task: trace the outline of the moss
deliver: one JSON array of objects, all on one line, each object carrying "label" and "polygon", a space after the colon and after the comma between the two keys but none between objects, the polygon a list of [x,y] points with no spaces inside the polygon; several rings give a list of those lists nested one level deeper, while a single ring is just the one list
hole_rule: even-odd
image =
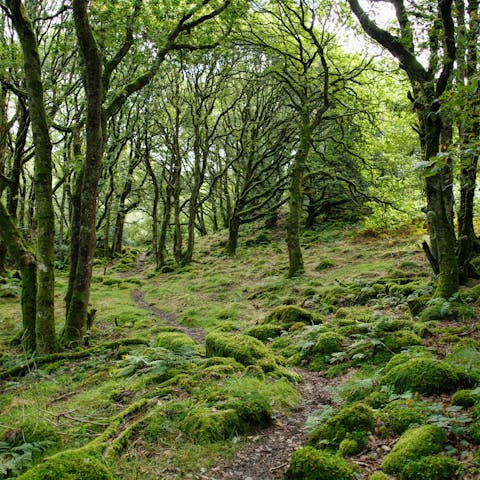
[{"label": "moss", "polygon": [[157,337],[155,342],[156,346],[168,349],[169,350],[175,350],[185,345],[192,346],[196,345],[196,342],[192,338],[185,334],[181,332],[161,332]]},{"label": "moss", "polygon": [[293,305],[283,305],[276,308],[266,317],[262,323],[267,324],[274,324],[283,326],[288,329],[295,323],[300,322],[307,324],[314,324],[320,322],[320,318],[308,311],[300,307]]},{"label": "moss", "polygon": [[320,451],[308,446],[294,452],[291,458],[289,467],[285,476],[285,480],[352,480],[356,478],[354,471],[344,459],[336,455],[332,455],[324,451]]},{"label": "moss", "polygon": [[[357,442],[362,443],[363,439],[362,437],[366,438],[367,433],[373,431],[374,425],[374,416],[372,410],[361,402],[354,405],[343,408],[332,417],[315,429],[312,433],[309,443],[316,447],[321,447],[325,445],[331,445],[337,447],[344,438],[354,438]],[[360,432],[363,435],[353,435]]]},{"label": "moss", "polygon": [[440,297],[432,298],[420,314],[420,320],[425,321],[447,319],[462,321],[472,317],[474,313],[473,309],[468,305],[460,301],[448,301]]},{"label": "moss", "polygon": [[336,352],[341,351],[344,340],[345,342],[345,337],[335,332],[331,331],[320,334],[313,348],[313,352],[317,354],[326,355]]},{"label": "moss", "polygon": [[257,339],[246,335],[236,334],[231,334],[214,331],[207,335],[205,341],[207,357],[215,356],[232,357],[237,361],[244,365],[253,365],[260,359],[271,356],[265,345]]},{"label": "moss", "polygon": [[409,462],[414,461],[426,456],[438,453],[442,450],[445,439],[445,433],[440,427],[433,425],[426,425],[407,430],[399,439],[390,453],[383,460],[381,467],[386,473],[395,474],[399,474]]},{"label": "moss", "polygon": [[467,433],[469,438],[472,443],[476,445],[480,445],[480,421],[478,420],[469,425]]},{"label": "moss", "polygon": [[200,444],[207,444],[222,441],[232,437],[240,431],[240,423],[239,418],[235,410],[231,409],[220,410],[204,408],[196,408],[190,412],[182,422],[181,427],[186,436]]},{"label": "moss", "polygon": [[428,456],[416,461],[408,463],[402,471],[398,480],[451,480],[460,479],[462,470],[461,465],[456,459],[444,456]]},{"label": "moss", "polygon": [[371,393],[366,397],[364,398],[363,402],[369,406],[373,408],[378,409],[383,407],[389,402],[390,396],[388,392],[378,390]]},{"label": "moss", "polygon": [[20,480],[113,480],[114,477],[102,463],[96,459],[74,450],[70,450],[56,455],[47,459],[38,465],[30,469],[18,478]]},{"label": "moss", "polygon": [[119,278],[111,277],[104,277],[102,283],[107,286],[119,285],[122,284],[123,280]]},{"label": "moss", "polygon": [[54,429],[47,423],[37,420],[30,419],[21,423],[17,426],[9,429],[3,434],[2,440],[13,446],[18,446],[26,443],[49,442],[51,446],[60,445],[60,436],[55,429]]},{"label": "moss", "polygon": [[394,388],[396,392],[401,393],[408,391],[417,392],[427,395],[442,393],[447,393],[455,390],[458,384],[458,376],[456,372],[450,365],[445,362],[429,358],[422,357],[410,359],[403,364],[395,366],[385,374],[382,380],[382,385],[390,385]]},{"label": "moss", "polygon": [[467,408],[474,406],[476,402],[480,399],[480,396],[472,393],[472,390],[461,389],[455,392],[451,399],[451,405],[460,406]]},{"label": "moss", "polygon": [[368,480],[389,480],[389,477],[385,474],[382,472],[376,472],[374,473],[368,477]]},{"label": "moss", "polygon": [[397,353],[411,346],[422,345],[423,341],[419,336],[412,332],[407,330],[399,330],[392,334],[384,336],[382,340],[386,348],[391,352]]},{"label": "moss", "polygon": [[340,442],[338,450],[338,454],[344,457],[349,456],[356,455],[354,454],[360,453],[363,448],[355,439],[350,438],[346,438]]},{"label": "moss", "polygon": [[421,347],[419,348],[413,348],[406,352],[399,353],[393,356],[388,362],[385,366],[385,372],[388,372],[398,365],[401,365],[413,358],[425,357],[428,358],[433,358],[433,355],[425,348]]},{"label": "moss", "polygon": [[315,270],[318,272],[322,271],[326,269],[329,269],[335,266],[334,262],[332,260],[328,259],[325,259],[321,261],[316,265]]},{"label": "moss", "polygon": [[383,421],[388,432],[397,435],[401,434],[414,425],[419,425],[423,424],[427,416],[424,412],[423,406],[408,400],[396,400],[385,406],[381,411],[379,416]]},{"label": "moss", "polygon": [[261,325],[257,325],[246,329],[244,332],[245,335],[249,335],[262,341],[267,341],[268,339],[277,337],[286,329],[282,325],[265,324]]},{"label": "moss", "polygon": [[247,433],[259,428],[263,428],[271,424],[273,411],[270,404],[270,400],[267,396],[255,391],[250,391],[239,397],[227,401],[219,408],[226,409],[233,409],[237,414],[240,421],[239,430],[242,433]]}]

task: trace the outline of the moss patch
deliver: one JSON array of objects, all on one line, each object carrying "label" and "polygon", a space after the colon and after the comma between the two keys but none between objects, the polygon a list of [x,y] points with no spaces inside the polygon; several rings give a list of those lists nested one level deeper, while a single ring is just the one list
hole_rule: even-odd
[{"label": "moss patch", "polygon": [[447,393],[455,390],[458,384],[458,377],[456,372],[450,365],[445,362],[429,358],[421,357],[408,360],[403,364],[398,365],[394,367],[386,373],[382,380],[382,384],[392,386],[397,392],[402,393],[408,391],[421,393],[427,395],[442,393]]},{"label": "moss patch", "polygon": [[73,450],[61,453],[49,458],[40,464],[32,468],[19,477],[19,480],[113,480],[114,478],[107,468],[95,458],[86,456]]},{"label": "moss patch", "polygon": [[441,428],[434,425],[425,425],[420,427],[407,430],[400,438],[395,445],[393,449],[383,460],[381,467],[386,473],[395,474],[399,474],[409,462],[414,461],[426,456],[438,453],[442,450],[446,436]]},{"label": "moss patch", "polygon": [[295,323],[300,322],[307,324],[311,324],[320,323],[321,319],[310,312],[300,307],[293,305],[284,305],[276,308],[264,319],[263,323],[281,325],[288,329]]},{"label": "moss patch", "polygon": [[461,478],[461,464],[455,459],[443,456],[428,456],[414,462],[408,463],[402,471],[399,478],[401,480],[455,480]]},{"label": "moss patch", "polygon": [[282,325],[268,324],[264,324],[262,325],[258,325],[248,328],[244,331],[245,335],[249,335],[262,341],[266,341],[272,338],[278,337],[286,329]]},{"label": "moss patch", "polygon": [[319,451],[312,447],[307,446],[293,453],[290,464],[285,476],[285,480],[351,480],[356,479],[354,471],[346,461],[339,456],[330,454],[324,451]]},{"label": "moss patch", "polygon": [[175,350],[185,345],[193,346],[197,344],[192,338],[185,334],[181,332],[162,332],[157,336],[155,344],[159,347],[165,348],[169,350]]}]

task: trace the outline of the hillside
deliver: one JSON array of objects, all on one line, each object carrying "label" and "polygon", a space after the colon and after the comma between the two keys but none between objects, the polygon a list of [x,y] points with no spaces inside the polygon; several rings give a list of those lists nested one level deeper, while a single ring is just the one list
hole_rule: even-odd
[{"label": "hillside", "polygon": [[[280,231],[251,230],[240,238],[240,247],[235,258],[224,255],[225,233],[200,238],[196,260],[186,268],[164,267],[162,273],[156,272],[149,254],[130,248],[112,263],[96,262],[90,303],[96,311],[84,348],[28,360],[12,342],[21,325],[17,281],[13,276],[1,286],[0,311],[1,370],[0,375],[0,478],[37,479],[44,468],[60,472],[56,478],[65,478],[70,468],[86,469],[84,480],[115,479],[321,479],[479,479],[480,380],[478,302],[480,287],[463,288],[460,297],[428,303],[432,293],[431,278],[421,247],[421,232],[397,232],[379,238],[361,234],[352,227],[334,227],[305,232],[302,239],[306,274],[287,280],[287,247]],[[67,276],[57,274],[56,314],[61,319]],[[38,462],[40,467],[22,473]]]}]

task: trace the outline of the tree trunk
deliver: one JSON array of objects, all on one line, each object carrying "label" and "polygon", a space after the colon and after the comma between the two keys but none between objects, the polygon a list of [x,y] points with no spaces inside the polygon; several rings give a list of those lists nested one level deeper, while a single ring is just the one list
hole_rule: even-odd
[{"label": "tree trunk", "polygon": [[19,0],[8,0],[7,4],[10,10],[14,27],[18,34],[22,47],[25,77],[35,151],[34,183],[36,206],[37,234],[37,263],[36,328],[36,345],[38,353],[50,353],[56,350],[56,344],[54,314],[54,211],[53,207],[51,145],[47,115],[45,110],[43,88],[41,76],[41,65],[35,31],[32,23],[28,17],[22,4]]},{"label": "tree trunk", "polygon": [[227,254],[231,256],[235,255],[238,245],[239,230],[241,222],[238,213],[237,215],[237,210],[234,210],[230,219],[229,224],[228,231],[229,229],[229,234],[226,249]]},{"label": "tree trunk", "polygon": [[303,259],[300,242],[300,225],[302,213],[302,203],[303,198],[302,187],[305,165],[310,149],[311,130],[308,120],[304,120],[302,127],[300,144],[293,160],[290,183],[289,213],[287,223],[287,244],[289,256],[289,268],[288,277],[293,277],[304,272],[304,268]]},{"label": "tree trunk", "polygon": [[86,332],[87,313],[89,304],[92,270],[96,239],[96,211],[98,184],[100,178],[104,145],[104,115],[102,109],[103,100],[102,59],[93,34],[88,17],[86,0],[73,0],[72,4],[74,21],[78,44],[85,69],[83,81],[86,95],[87,115],[85,131],[86,135],[86,148],[80,199],[81,210],[79,215],[80,223],[77,259],[76,263],[71,265],[74,275],[74,279],[69,300],[63,337],[63,341],[68,344],[77,345],[81,342]]}]

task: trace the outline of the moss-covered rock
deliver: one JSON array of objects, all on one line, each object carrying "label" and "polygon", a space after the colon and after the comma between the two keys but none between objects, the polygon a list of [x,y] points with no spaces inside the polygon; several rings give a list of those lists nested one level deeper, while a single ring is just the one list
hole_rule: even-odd
[{"label": "moss-covered rock", "polygon": [[407,464],[400,474],[399,480],[453,480],[460,479],[462,470],[461,465],[456,459],[444,456],[439,456],[428,456]]},{"label": "moss-covered rock", "polygon": [[359,403],[343,408],[332,417],[318,427],[312,432],[309,443],[317,448],[322,448],[330,446],[338,447],[341,441],[347,438],[354,439],[358,444],[360,449],[363,449],[366,443],[368,432],[373,431],[374,425],[374,418],[373,411],[363,403]]},{"label": "moss-covered rock", "polygon": [[276,308],[266,317],[262,323],[267,324],[273,324],[280,325],[287,329],[295,323],[300,322],[307,324],[312,324],[319,323],[322,319],[312,313],[300,307],[293,305],[283,305]]},{"label": "moss-covered rock", "polygon": [[264,324],[260,325],[257,325],[246,329],[244,332],[245,335],[248,335],[258,339],[264,342],[272,338],[278,337],[285,330],[284,326],[280,325],[270,324]]},{"label": "moss-covered rock", "polygon": [[467,304],[459,300],[451,301],[446,300],[440,297],[437,297],[430,300],[426,306],[422,311],[419,317],[421,321],[448,319],[461,321],[472,317],[474,313],[473,309]]},{"label": "moss-covered rock", "polygon": [[454,368],[445,362],[436,360],[431,358],[420,357],[411,359],[402,364],[395,366],[384,375],[381,382],[384,385],[389,385],[393,387],[397,393],[402,393],[408,391],[421,393],[427,395],[452,392],[456,389],[459,381],[457,373]]},{"label": "moss-covered rock", "polygon": [[330,259],[323,259],[316,265],[315,270],[318,272],[328,269],[329,269],[335,266],[334,262]]},{"label": "moss-covered rock", "polygon": [[155,342],[156,346],[164,348],[170,350],[175,350],[185,345],[192,346],[196,345],[196,342],[192,338],[185,334],[181,332],[161,332],[157,337]]},{"label": "moss-covered rock", "polygon": [[396,435],[400,435],[414,425],[419,425],[423,424],[427,417],[423,405],[411,401],[401,400],[397,400],[390,403],[383,408],[379,414],[379,417],[383,420],[387,433],[391,433]]},{"label": "moss-covered rock", "polygon": [[202,444],[207,444],[222,441],[230,438],[240,431],[240,421],[236,411],[232,409],[219,410],[206,408],[196,408],[186,416],[181,425],[181,429],[190,439]]},{"label": "moss-covered rock", "polygon": [[312,350],[313,354],[328,355],[335,352],[341,351],[345,337],[333,331],[329,331],[319,335],[315,344]]},{"label": "moss-covered rock", "polygon": [[207,357],[215,356],[226,357],[231,357],[245,366],[254,364],[260,359],[271,356],[266,346],[259,340],[250,336],[238,334],[229,334],[229,333],[213,331],[207,335],[205,341]]},{"label": "moss-covered rock", "polygon": [[445,440],[445,433],[440,427],[433,425],[425,425],[420,427],[409,429],[399,439],[390,453],[384,459],[381,465],[382,470],[390,474],[399,474],[409,462],[415,461],[423,457],[439,453],[443,448]]},{"label": "moss-covered rock", "polygon": [[60,453],[49,458],[26,472],[17,479],[20,480],[113,480],[114,478],[105,466],[98,460],[92,457],[85,456],[84,452],[83,454],[73,450]]},{"label": "moss-covered rock", "polygon": [[453,395],[451,399],[451,405],[457,406],[461,406],[467,408],[474,406],[476,402],[480,399],[480,395],[472,393],[472,390],[463,389],[456,391]]},{"label": "moss-covered rock", "polygon": [[226,401],[220,408],[225,409],[233,409],[237,414],[240,421],[239,429],[241,433],[247,433],[256,429],[263,428],[271,424],[273,413],[269,398],[257,392],[246,392],[240,397],[234,398]]},{"label": "moss-covered rock", "polygon": [[413,349],[409,349],[409,351],[405,352],[399,353],[393,356],[384,367],[385,372],[388,372],[398,365],[401,365],[410,360],[414,358],[418,358],[422,357],[429,358],[433,358],[432,352],[423,347],[414,347]]},{"label": "moss-covered rock", "polygon": [[381,472],[376,472],[374,473],[368,477],[368,480],[389,480],[389,478],[385,473]]},{"label": "moss-covered rock", "polygon": [[418,345],[422,345],[423,341],[418,335],[410,331],[406,330],[400,330],[388,335],[383,336],[382,341],[388,351],[396,353],[399,352],[409,347]]},{"label": "moss-covered rock", "polygon": [[364,445],[363,445],[352,438],[346,438],[340,442],[338,449],[338,454],[344,457],[351,456],[356,454],[362,451]]},{"label": "moss-covered rock", "polygon": [[289,467],[285,476],[285,480],[351,480],[355,479],[355,472],[343,458],[337,455],[333,455],[308,446],[294,452],[291,458]]},{"label": "moss-covered rock", "polygon": [[364,398],[363,402],[369,406],[373,408],[378,409],[383,407],[389,403],[390,395],[388,392],[376,390],[371,393],[366,397]]}]

